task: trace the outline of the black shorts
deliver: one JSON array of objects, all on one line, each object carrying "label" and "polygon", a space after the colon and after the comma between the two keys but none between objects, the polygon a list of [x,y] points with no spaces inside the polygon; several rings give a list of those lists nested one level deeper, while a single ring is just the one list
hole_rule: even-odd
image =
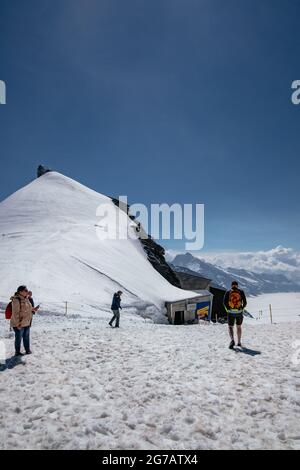
[{"label": "black shorts", "polygon": [[234,326],[236,322],[236,325],[241,326],[243,324],[243,320],[244,318],[243,314],[239,314],[235,315],[235,314],[228,313],[228,325],[230,326]]}]

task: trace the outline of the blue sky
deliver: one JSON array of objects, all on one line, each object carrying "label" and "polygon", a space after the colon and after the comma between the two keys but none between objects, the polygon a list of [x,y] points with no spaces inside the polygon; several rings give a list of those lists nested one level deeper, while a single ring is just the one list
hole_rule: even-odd
[{"label": "blue sky", "polygon": [[[206,208],[205,250],[266,250],[278,245],[300,249],[299,231],[300,107],[291,104],[291,82],[300,78],[299,46],[300,42],[300,2],[296,0],[28,0],[0,0],[0,78],[7,84],[7,104],[0,107],[0,154],[1,158],[0,193],[1,200],[32,179],[37,165],[43,163],[105,194],[112,195],[127,194],[131,203],[204,203]],[[168,248],[181,249],[183,244],[170,242]]]}]

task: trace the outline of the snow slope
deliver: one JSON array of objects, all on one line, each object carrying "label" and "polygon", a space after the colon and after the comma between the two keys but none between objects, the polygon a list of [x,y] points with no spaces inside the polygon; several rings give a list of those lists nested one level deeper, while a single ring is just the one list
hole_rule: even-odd
[{"label": "snow slope", "polygon": [[[169,284],[150,264],[139,241],[135,239],[113,240],[100,240],[96,234],[96,230],[104,230],[96,215],[99,204],[108,204],[112,211],[109,220],[110,227],[114,224],[118,213],[120,221],[120,234],[126,234],[128,222],[133,224],[124,212],[118,209],[109,198],[94,191],[56,172],[50,172],[18,191],[0,204],[0,275],[1,279],[0,298],[5,303],[18,285],[25,283],[33,290],[36,299],[42,302],[44,309],[61,311],[64,307],[62,302],[67,301],[74,305],[83,305],[86,310],[90,306],[96,306],[106,310],[110,309],[112,294],[119,289],[124,290],[124,303],[144,311],[148,310],[153,316],[153,305],[162,312],[165,301],[195,296],[190,292],[185,292]],[[135,233],[132,226],[130,232]]]},{"label": "snow slope", "polygon": [[300,322],[300,293],[277,293],[273,294],[265,294],[254,297],[249,297],[247,309],[255,318],[258,324],[271,324],[269,304],[272,306],[272,315],[274,323],[293,322]]},{"label": "snow slope", "polygon": [[[108,314],[103,313],[99,319],[44,316],[36,316],[32,330],[32,347],[34,354],[26,358],[25,363],[9,360],[0,370],[0,449],[262,449],[300,449],[300,357],[299,353],[300,323],[275,325],[244,326],[244,343],[250,350],[247,354],[229,351],[226,325],[169,326],[147,323],[139,317],[122,315],[120,331],[107,328]],[[8,359],[13,354],[13,339],[5,339]],[[7,329],[5,321],[0,319],[0,338]]]}]

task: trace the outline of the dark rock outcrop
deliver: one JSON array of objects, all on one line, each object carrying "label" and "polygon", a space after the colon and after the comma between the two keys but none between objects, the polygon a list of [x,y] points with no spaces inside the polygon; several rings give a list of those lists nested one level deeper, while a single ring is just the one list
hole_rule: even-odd
[{"label": "dark rock outcrop", "polygon": [[140,241],[144,249],[147,254],[148,259],[154,268],[169,282],[173,285],[180,288],[181,286],[180,282],[176,274],[167,262],[165,258],[165,251],[163,247],[154,241],[150,235],[145,239],[140,237]]},{"label": "dark rock outcrop", "polygon": [[47,168],[42,165],[39,165],[37,171],[37,178],[39,178],[45,174],[52,171],[51,169]]},{"label": "dark rock outcrop", "polygon": [[[180,282],[176,274],[167,262],[165,258],[165,249],[160,245],[149,235],[145,236],[145,233],[139,222],[137,220],[137,233],[142,234],[139,238],[141,245],[142,243],[143,248],[147,255],[149,261],[156,270],[169,282],[176,287],[180,288],[181,286]],[[114,204],[125,212],[132,221],[136,220],[134,216],[129,213],[130,206],[122,204],[120,207],[119,200],[115,198],[111,198]]]}]

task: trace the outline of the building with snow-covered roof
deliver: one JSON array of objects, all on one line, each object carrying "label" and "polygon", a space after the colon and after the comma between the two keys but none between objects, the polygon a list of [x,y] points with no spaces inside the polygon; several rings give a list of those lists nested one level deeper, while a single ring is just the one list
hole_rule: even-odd
[{"label": "building with snow-covered roof", "polygon": [[175,325],[179,325],[196,323],[200,320],[203,319],[210,321],[211,319],[213,301],[213,297],[212,293],[206,290],[195,292],[195,297],[184,298],[184,295],[181,300],[170,301],[166,302],[167,316],[170,323]]},{"label": "building with snow-covered roof", "polygon": [[208,290],[213,296],[213,300],[211,314],[211,321],[218,321],[221,319],[227,318],[227,313],[225,309],[223,301],[225,294],[226,290],[212,281],[212,280],[204,277],[195,272],[183,267],[173,266],[176,275],[180,282],[180,285],[182,289],[195,291],[200,292],[204,289]]}]

